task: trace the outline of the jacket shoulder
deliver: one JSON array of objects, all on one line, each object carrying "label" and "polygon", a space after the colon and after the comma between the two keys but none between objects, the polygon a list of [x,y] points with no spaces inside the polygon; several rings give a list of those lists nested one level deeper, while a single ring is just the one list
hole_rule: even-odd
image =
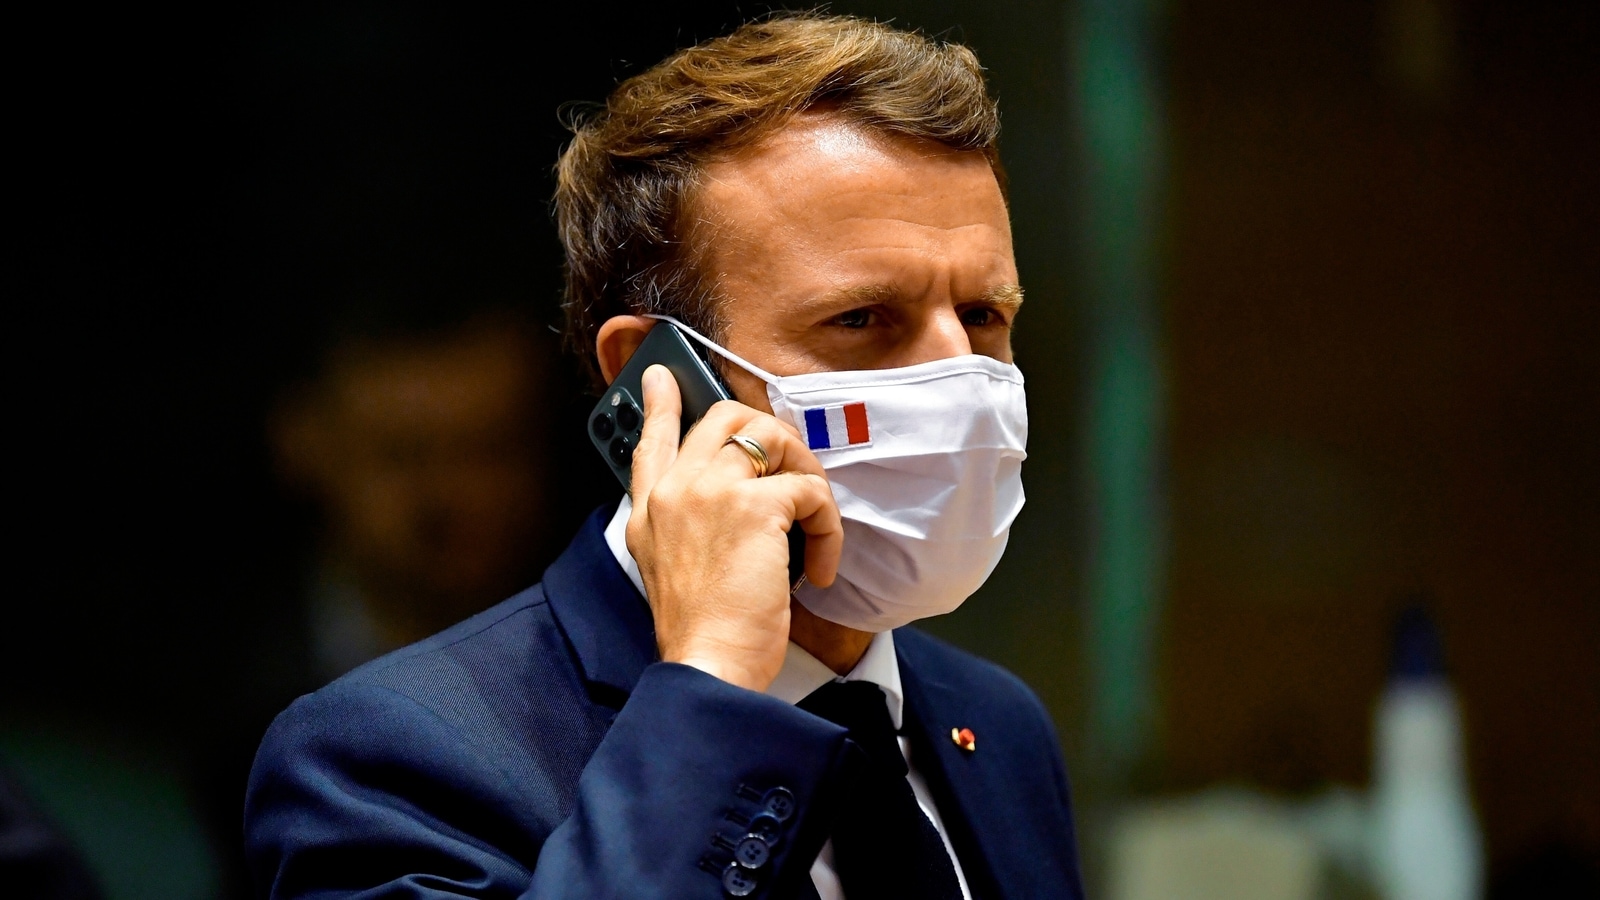
[{"label": "jacket shoulder", "polygon": [[256,770],[270,769],[276,758],[369,760],[408,755],[419,741],[434,742],[428,766],[442,777],[546,785],[540,795],[543,816],[559,820],[571,803],[575,778],[605,730],[610,711],[596,709],[540,586],[536,585],[429,638],[371,661],[296,701],[275,719],[258,752]]},{"label": "jacket shoulder", "polygon": [[381,684],[400,687],[436,665],[440,658],[493,660],[503,663],[525,657],[529,639],[542,643],[547,631],[554,638],[554,622],[548,611],[548,601],[541,583],[531,587],[436,634],[368,661],[334,680],[316,693],[337,692],[357,684]]}]

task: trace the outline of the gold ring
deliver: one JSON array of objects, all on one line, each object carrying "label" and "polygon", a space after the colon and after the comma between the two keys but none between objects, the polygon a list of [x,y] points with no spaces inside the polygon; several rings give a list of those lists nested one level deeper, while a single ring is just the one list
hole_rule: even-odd
[{"label": "gold ring", "polygon": [[770,465],[769,458],[763,446],[755,439],[742,434],[732,434],[725,441],[724,445],[735,444],[747,454],[754,468],[756,478],[768,475]]}]

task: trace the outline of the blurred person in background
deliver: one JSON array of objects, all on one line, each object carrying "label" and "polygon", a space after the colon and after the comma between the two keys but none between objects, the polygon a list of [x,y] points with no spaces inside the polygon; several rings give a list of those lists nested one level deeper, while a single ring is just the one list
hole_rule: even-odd
[{"label": "blurred person in background", "polygon": [[554,475],[568,450],[550,436],[562,405],[550,398],[571,388],[552,371],[555,341],[508,307],[473,299],[485,291],[466,276],[411,272],[400,286],[330,287],[338,298],[303,364],[305,375],[280,389],[264,429],[284,498],[298,503],[294,530],[305,533],[297,564],[291,556],[280,563],[300,570],[298,581],[279,579],[289,591],[250,610],[249,638],[239,651],[236,695],[217,715],[199,758],[206,827],[220,847],[226,896],[248,896],[238,844],[242,798],[251,760],[267,724],[287,703],[371,659],[439,631],[490,605],[533,579],[553,557],[551,521],[562,522],[566,488]]},{"label": "blurred person in background", "polygon": [[321,520],[305,608],[310,669],[307,690],[385,652],[426,637],[494,603],[529,579],[543,544],[551,482],[549,464],[552,452],[541,430],[550,353],[522,323],[508,316],[484,315],[434,331],[414,330],[349,338],[330,349],[318,377],[286,395],[271,422],[271,439],[283,481],[311,498]]}]

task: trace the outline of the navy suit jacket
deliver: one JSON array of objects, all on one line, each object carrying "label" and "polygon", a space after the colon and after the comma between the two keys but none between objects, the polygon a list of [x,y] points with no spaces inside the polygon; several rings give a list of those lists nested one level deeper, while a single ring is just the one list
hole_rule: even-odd
[{"label": "navy suit jacket", "polygon": [[[693,668],[658,661],[649,609],[610,553],[602,534],[608,511],[597,511],[538,585],[446,631],[368,664],[290,705],[267,732],[252,769],[245,811],[245,849],[259,892],[273,898],[395,897],[614,898],[719,898],[731,847],[774,796],[790,795],[767,862],[755,875],[757,897],[816,897],[807,873],[860,766],[860,750],[842,728],[774,698],[730,685]],[[1037,698],[1014,675],[914,630],[895,632],[913,759],[927,779],[976,898],[1082,898],[1067,780],[1053,727]],[[970,728],[978,738],[975,752],[962,751],[950,738],[952,728]]]}]

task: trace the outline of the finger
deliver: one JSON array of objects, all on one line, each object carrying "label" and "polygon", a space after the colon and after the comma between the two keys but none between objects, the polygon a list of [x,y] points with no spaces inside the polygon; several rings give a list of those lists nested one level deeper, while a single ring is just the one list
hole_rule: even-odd
[{"label": "finger", "polygon": [[643,388],[644,418],[640,439],[632,458],[632,479],[631,492],[637,510],[643,510],[645,500],[655,485],[673,464],[678,456],[681,413],[681,397],[675,379],[663,365],[650,365],[643,374],[640,382]]},{"label": "finger", "polygon": [[[801,474],[825,476],[821,463],[799,440],[781,427],[781,423],[759,418],[746,423],[737,433],[758,443],[767,456],[766,476],[787,472]],[[708,464],[708,470],[723,470],[732,478],[755,477],[761,473],[754,454],[738,444],[725,441],[714,458]]]},{"label": "finger", "polygon": [[750,422],[763,413],[733,400],[724,400],[713,404],[703,417],[698,421],[684,438],[680,450],[681,456],[701,461],[709,460],[716,454],[729,435],[740,431]]},{"label": "finger", "polygon": [[736,433],[754,439],[768,455],[768,475],[786,471],[821,475],[823,471],[821,464],[792,427],[770,415],[730,401],[725,408],[720,402],[696,425],[680,449],[680,455],[687,460],[697,460],[709,469],[723,472],[730,478],[742,479],[754,476],[753,460],[742,448],[728,443],[727,438]]},{"label": "finger", "polygon": [[806,532],[805,571],[807,579],[820,588],[833,584],[842,553],[843,543],[842,519],[828,481],[822,475],[790,472],[758,481],[752,489],[776,496],[783,504],[790,521],[796,522]]}]

